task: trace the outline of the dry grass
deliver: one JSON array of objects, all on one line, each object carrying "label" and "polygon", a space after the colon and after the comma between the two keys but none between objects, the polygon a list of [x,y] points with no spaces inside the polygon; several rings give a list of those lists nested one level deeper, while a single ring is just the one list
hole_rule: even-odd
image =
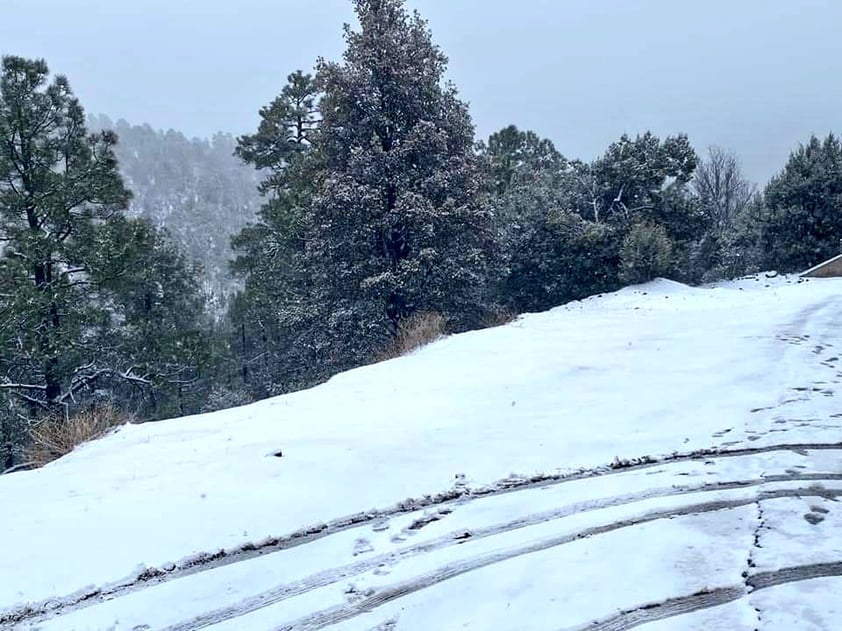
[{"label": "dry grass", "polygon": [[434,312],[420,312],[400,322],[395,337],[386,349],[377,355],[377,361],[382,361],[405,355],[419,348],[436,340],[444,335],[446,331],[446,319],[442,314]]},{"label": "dry grass", "polygon": [[482,324],[483,328],[488,328],[505,325],[513,321],[518,317],[518,313],[513,309],[509,307],[498,307],[489,311],[483,319]]},{"label": "dry grass", "polygon": [[25,460],[37,466],[42,466],[69,453],[78,445],[101,437],[111,429],[129,421],[128,417],[115,407],[110,405],[103,405],[80,411],[67,420],[60,416],[47,418],[35,425],[30,431],[30,443],[25,452]]}]

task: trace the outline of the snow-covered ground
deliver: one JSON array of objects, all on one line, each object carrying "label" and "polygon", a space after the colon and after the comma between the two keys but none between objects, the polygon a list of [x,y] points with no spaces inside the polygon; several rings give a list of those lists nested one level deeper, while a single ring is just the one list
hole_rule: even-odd
[{"label": "snow-covered ground", "polygon": [[506,326],[450,337],[406,357],[344,373],[320,387],[232,410],[122,429],[40,470],[0,477],[0,626],[19,629],[518,629],[842,629],[842,509],[842,406],[837,395],[842,381],[842,281],[760,276],[701,289],[660,280],[521,318]]}]

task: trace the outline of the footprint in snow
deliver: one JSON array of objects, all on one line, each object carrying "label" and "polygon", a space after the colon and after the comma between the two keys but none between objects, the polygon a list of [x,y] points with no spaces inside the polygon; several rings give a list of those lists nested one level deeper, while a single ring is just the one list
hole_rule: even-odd
[{"label": "footprint in snow", "polygon": [[465,473],[457,473],[455,476],[454,487],[455,489],[463,491],[467,488],[467,479]]},{"label": "footprint in snow", "polygon": [[419,530],[432,523],[438,521],[451,514],[454,510],[452,506],[445,505],[431,511],[427,511],[421,516],[413,521],[404,531],[413,534]]},{"label": "footprint in snow", "polygon": [[374,589],[370,587],[368,588],[360,588],[354,583],[350,583],[347,587],[344,592],[346,600],[350,603],[358,602],[374,594]]},{"label": "footprint in snow", "polygon": [[358,538],[355,542],[353,553],[354,556],[356,556],[370,552],[372,552],[374,549],[370,542],[364,538]]}]

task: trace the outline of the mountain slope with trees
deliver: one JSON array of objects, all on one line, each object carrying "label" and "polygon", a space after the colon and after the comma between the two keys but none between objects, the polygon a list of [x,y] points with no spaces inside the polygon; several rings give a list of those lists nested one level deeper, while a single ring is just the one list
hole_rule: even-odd
[{"label": "mountain slope with trees", "polygon": [[276,98],[259,110],[258,129],[238,138],[223,133],[205,141],[98,116],[87,119],[63,76],[50,81],[45,62],[5,58],[0,111],[0,387],[4,459],[13,463],[43,418],[70,420],[75,412],[107,403],[142,420],[228,407],[318,384],[339,372],[398,354],[441,335],[498,324],[514,316],[661,277],[698,284],[768,269],[795,272],[839,253],[842,246],[842,144],[833,134],[796,148],[781,172],[762,188],[748,182],[734,153],[717,146],[698,152],[686,135],[624,134],[591,162],[563,155],[564,145],[512,124],[477,142],[468,107],[445,77],[448,60],[424,20],[401,0],[353,0],[359,26],[344,28],[345,52],[340,60],[317,59],[312,72],[293,70]]},{"label": "mountain slope with trees", "polygon": [[133,194],[129,209],[129,215],[149,219],[155,226],[166,229],[174,240],[199,267],[202,290],[208,295],[214,310],[221,311],[238,286],[229,270],[230,238],[253,220],[260,202],[257,188],[258,174],[234,155],[236,141],[230,134],[218,133],[210,139],[189,139],[179,132],[154,130],[148,125],[132,125],[123,120],[113,122],[106,115],[88,117],[90,128],[113,131],[119,139],[114,151],[122,175]]}]

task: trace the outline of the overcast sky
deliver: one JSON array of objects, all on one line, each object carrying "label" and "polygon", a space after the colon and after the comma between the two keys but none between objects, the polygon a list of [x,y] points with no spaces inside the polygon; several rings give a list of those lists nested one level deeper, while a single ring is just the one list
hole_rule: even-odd
[{"label": "overcast sky", "polygon": [[[750,177],[762,182],[781,168],[791,149],[814,133],[842,132],[842,0],[407,0],[428,19],[435,40],[450,57],[449,76],[469,103],[480,138],[512,122],[550,138],[565,156],[592,159],[623,132],[634,134],[649,129],[660,135],[684,131],[699,150],[713,143],[737,150]],[[0,0],[0,53],[46,58],[52,71],[66,74],[87,111],[204,137],[218,130],[241,134],[257,128],[257,110],[279,92],[289,71],[312,68],[316,57],[339,58],[343,49],[340,26],[354,17],[348,0]]]}]

